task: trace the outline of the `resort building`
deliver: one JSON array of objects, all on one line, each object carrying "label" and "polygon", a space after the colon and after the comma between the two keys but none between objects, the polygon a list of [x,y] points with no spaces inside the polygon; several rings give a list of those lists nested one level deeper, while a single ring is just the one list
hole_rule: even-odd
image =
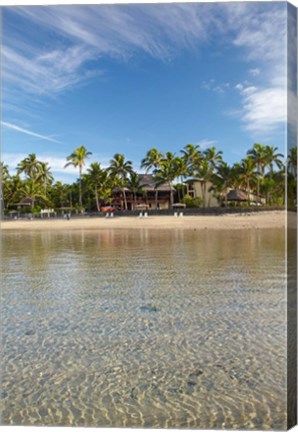
[{"label": "resort building", "polygon": [[128,210],[162,209],[169,209],[171,201],[171,193],[175,195],[175,188],[167,184],[162,184],[156,187],[153,175],[149,174],[139,174],[140,183],[141,187],[139,191],[134,192],[127,188],[113,188],[111,206],[120,210],[125,210],[125,203],[124,192],[126,197],[127,207]]},{"label": "resort building", "polygon": [[[190,179],[185,181],[186,187],[186,193],[193,198],[199,198],[203,200],[203,180],[197,179]],[[211,182],[207,181],[206,184],[206,188],[205,201],[206,207],[218,207],[221,205],[220,204],[218,200],[210,189],[213,185]]]}]

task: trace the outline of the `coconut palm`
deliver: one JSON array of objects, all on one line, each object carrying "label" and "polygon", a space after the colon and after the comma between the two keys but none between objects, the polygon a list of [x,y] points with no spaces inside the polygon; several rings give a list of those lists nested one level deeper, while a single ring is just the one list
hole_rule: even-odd
[{"label": "coconut palm", "polygon": [[177,183],[177,187],[179,202],[181,198],[180,195],[180,191],[182,191],[182,199],[184,198],[185,192],[184,188],[185,188],[184,180],[188,175],[189,172],[187,162],[183,157],[175,157],[175,160],[173,166],[176,176],[177,179],[180,179],[180,184],[178,185]]},{"label": "coconut palm", "polygon": [[193,173],[193,167],[194,165],[198,165],[199,162],[202,158],[202,154],[200,150],[199,149],[199,145],[189,144],[187,144],[181,152],[183,156],[181,157],[183,158],[185,162],[187,167],[188,175],[192,175]]},{"label": "coconut palm", "polygon": [[256,169],[256,164],[254,160],[249,157],[247,157],[243,159],[241,165],[240,163],[239,169],[238,176],[240,184],[243,184],[246,190],[248,198],[248,203],[250,206],[250,194],[252,189],[252,185],[256,183],[259,173]]},{"label": "coconut palm", "polygon": [[257,179],[257,194],[259,197],[260,193],[260,177],[263,178],[266,164],[266,153],[265,148],[266,147],[261,144],[257,143],[255,143],[252,149],[247,150],[247,155],[253,160],[256,165],[258,171],[260,175]]},{"label": "coconut palm", "polygon": [[195,178],[196,178],[200,181],[202,193],[203,207],[204,209],[206,206],[206,198],[207,186],[207,182],[210,182],[212,177],[213,171],[207,159],[204,158],[203,160],[198,163],[198,165],[194,164],[194,172]]},{"label": "coconut palm", "polygon": [[292,174],[296,179],[297,175],[297,147],[295,146],[290,149],[287,162],[288,166],[288,172]]},{"label": "coconut palm", "polygon": [[127,209],[127,201],[126,197],[125,186],[126,180],[129,174],[133,172],[132,162],[130,161],[126,161],[124,155],[117,153],[116,153],[113,158],[110,162],[110,166],[108,169],[112,177],[115,181],[119,183],[120,187],[122,190],[124,202],[124,207],[126,211]]},{"label": "coconut palm", "polygon": [[231,184],[231,167],[229,167],[224,161],[217,169],[216,173],[213,174],[212,179],[213,187],[209,190],[212,190],[219,194],[221,198],[223,194],[224,196],[224,200],[226,208],[228,203],[227,201],[227,197],[229,188]]},{"label": "coconut palm", "polygon": [[94,187],[95,200],[96,202],[97,211],[100,211],[98,188],[103,178],[103,170],[98,162],[93,162],[95,163],[92,163],[87,171],[90,184]]},{"label": "coconut palm", "polygon": [[280,170],[282,169],[284,165],[282,160],[283,156],[281,153],[276,153],[278,149],[277,147],[270,146],[266,145],[264,150],[265,166],[268,166],[269,168],[270,175],[273,176],[273,172],[274,166],[275,164]]},{"label": "coconut palm", "polygon": [[47,188],[52,184],[54,180],[53,176],[51,172],[51,168],[49,166],[47,162],[40,162],[38,166],[38,171],[36,175],[36,180],[41,182],[43,185],[45,194],[47,194]]},{"label": "coconut palm", "polygon": [[[141,160],[141,168],[145,168],[147,173],[151,170],[157,170],[160,166],[161,161],[164,156],[163,153],[159,152],[157,148],[151,148],[146,154],[145,158]],[[159,189],[155,188],[155,195],[156,209],[158,206],[158,190]]]},{"label": "coconut palm", "polygon": [[45,202],[47,202],[48,201],[40,183],[34,180],[30,179],[26,181],[25,182],[20,191],[21,198],[30,199],[31,201],[31,208],[33,211],[35,204],[36,200],[39,199]]},{"label": "coconut palm", "polygon": [[201,157],[195,160],[192,165],[192,172],[195,178],[196,178],[200,181],[202,193],[203,205],[204,209],[206,207],[206,203],[207,183],[211,181],[213,175],[218,166],[222,164],[222,151],[217,151],[215,147],[206,149],[201,155]]},{"label": "coconut palm", "polygon": [[23,173],[29,177],[31,179],[33,179],[38,175],[40,163],[41,162],[36,159],[36,154],[32,153],[31,153],[17,165],[17,173],[19,174]]},{"label": "coconut palm", "polygon": [[82,209],[82,170],[87,158],[93,153],[89,151],[88,152],[85,146],[82,146],[75,149],[74,152],[67,157],[67,161],[69,161],[65,166],[65,168],[72,165],[72,166],[80,168],[79,169],[79,205]]},{"label": "coconut palm", "polygon": [[164,158],[163,157],[158,168],[154,170],[155,179],[156,187],[162,184],[166,183],[169,185],[170,193],[170,207],[174,206],[173,205],[173,194],[174,190],[173,186],[173,182],[177,176],[177,157],[171,152],[167,152]]},{"label": "coconut palm", "polygon": [[157,150],[156,148],[151,148],[147,153],[144,159],[142,159],[141,164],[141,168],[145,168],[146,170],[146,172],[148,172],[152,169],[157,169],[160,165],[162,158],[164,157],[162,153]]},{"label": "coconut palm", "polygon": [[109,173],[107,169],[104,169],[102,172],[101,181],[98,188],[98,192],[99,198],[105,202],[106,203],[110,203],[112,192],[112,190],[114,186],[114,182]]},{"label": "coconut palm", "polygon": [[4,209],[5,205],[5,197],[7,190],[8,185],[8,181],[10,177],[9,174],[9,170],[7,165],[5,165],[1,160],[0,165],[0,174],[1,184],[0,195],[1,193],[0,200],[1,210]]},{"label": "coconut palm", "polygon": [[222,151],[217,151],[216,147],[212,146],[214,147],[208,148],[204,151],[204,156],[205,158],[208,162],[210,166],[210,167],[213,171],[222,164]]},{"label": "coconut palm", "polygon": [[69,196],[71,185],[64,184],[60,181],[56,181],[58,182],[54,183],[49,192],[51,200],[53,201],[55,207],[64,207],[68,205],[70,201]]},{"label": "coconut palm", "polygon": [[137,198],[137,193],[142,193],[144,186],[146,186],[146,185],[142,183],[139,175],[135,172],[131,172],[129,176],[126,181],[126,186],[133,195],[134,199],[134,208],[136,208]]}]

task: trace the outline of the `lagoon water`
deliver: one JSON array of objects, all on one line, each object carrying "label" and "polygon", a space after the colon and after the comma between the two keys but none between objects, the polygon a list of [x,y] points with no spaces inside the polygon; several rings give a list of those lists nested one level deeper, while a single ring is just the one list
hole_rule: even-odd
[{"label": "lagoon water", "polygon": [[7,425],[48,425],[89,426],[239,429],[286,429],[286,332],[285,243],[283,230],[252,230],[243,231],[129,230],[19,232],[6,230],[2,234],[2,385],[1,394],[2,416],[1,423]]}]

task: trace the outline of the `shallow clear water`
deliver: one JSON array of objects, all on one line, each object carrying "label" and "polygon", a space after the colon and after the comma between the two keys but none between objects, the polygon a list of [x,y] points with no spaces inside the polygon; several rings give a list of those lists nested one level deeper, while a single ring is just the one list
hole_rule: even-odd
[{"label": "shallow clear water", "polygon": [[2,235],[3,260],[2,323],[2,424],[37,425],[68,425],[189,428],[284,429],[286,425],[286,352],[284,230],[214,231],[101,230],[103,231],[39,232],[4,231]]}]

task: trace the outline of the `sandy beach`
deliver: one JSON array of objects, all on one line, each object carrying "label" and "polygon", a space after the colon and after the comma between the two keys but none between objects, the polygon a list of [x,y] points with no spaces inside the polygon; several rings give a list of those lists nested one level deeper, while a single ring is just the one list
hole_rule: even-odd
[{"label": "sandy beach", "polygon": [[[286,224],[286,215],[285,211],[274,211],[270,212],[245,214],[231,214],[215,216],[185,216],[181,217],[167,216],[130,217],[99,218],[95,217],[87,218],[73,218],[69,221],[64,219],[24,220],[3,221],[0,226],[4,230],[78,230],[82,229],[86,230],[103,229],[138,229],[142,228],[151,229],[194,229],[198,230],[203,229],[207,229],[220,230],[225,229],[229,230],[246,229],[284,228]],[[296,214],[293,212],[292,217],[295,222]]]}]

